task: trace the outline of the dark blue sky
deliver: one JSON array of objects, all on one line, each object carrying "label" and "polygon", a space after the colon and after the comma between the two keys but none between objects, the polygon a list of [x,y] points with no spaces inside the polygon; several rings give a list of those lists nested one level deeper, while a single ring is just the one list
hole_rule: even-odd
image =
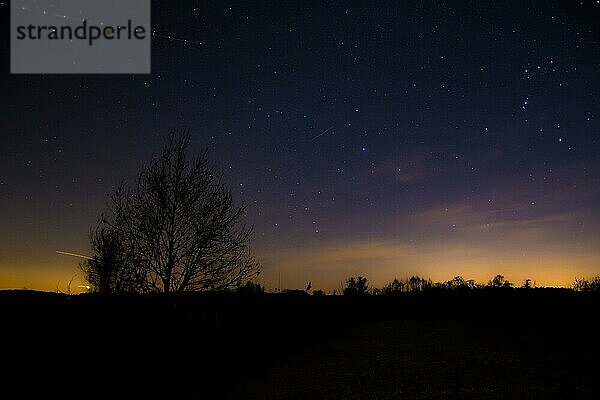
[{"label": "dark blue sky", "polygon": [[481,280],[500,272],[516,281],[530,277],[547,284],[568,285],[575,277],[600,272],[599,172],[600,4],[596,1],[486,1],[270,2],[152,2],[152,75],[9,75],[9,7],[1,2],[0,14],[5,35],[1,43],[2,76],[0,83],[0,286],[51,288],[77,274],[76,261],[54,254],[56,248],[89,253],[86,236],[117,182],[134,177],[142,163],[158,150],[171,129],[189,128],[196,151],[207,146],[216,165],[223,169],[237,198],[249,204],[249,221],[255,224],[254,250],[264,266],[263,282],[272,288],[281,273],[286,287],[302,287],[311,279],[315,288],[334,289],[345,276],[362,273],[377,283],[415,273],[445,281],[457,274]]}]

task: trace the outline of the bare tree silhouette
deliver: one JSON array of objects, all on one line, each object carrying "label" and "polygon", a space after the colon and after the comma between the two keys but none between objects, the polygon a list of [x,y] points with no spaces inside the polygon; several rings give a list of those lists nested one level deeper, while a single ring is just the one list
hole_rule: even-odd
[{"label": "bare tree silhouette", "polygon": [[103,262],[102,254],[92,240],[96,256],[89,264],[88,276],[93,278],[98,275],[99,282],[89,280],[95,287],[110,288],[113,270],[123,268],[131,273],[123,275],[133,282],[130,288],[145,292],[177,292],[193,290],[216,290],[239,286],[259,273],[260,265],[249,253],[248,244],[253,230],[242,222],[246,206],[235,206],[231,193],[209,162],[206,151],[194,159],[188,158],[189,136],[184,133],[173,133],[170,137],[161,154],[154,157],[149,164],[143,167],[135,185],[131,188],[122,183],[112,196],[109,212],[103,215],[97,233],[114,246],[119,259],[112,263],[112,259]]}]

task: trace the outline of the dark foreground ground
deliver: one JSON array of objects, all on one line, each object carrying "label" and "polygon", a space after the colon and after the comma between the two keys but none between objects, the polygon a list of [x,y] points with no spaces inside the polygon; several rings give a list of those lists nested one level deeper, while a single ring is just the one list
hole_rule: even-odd
[{"label": "dark foreground ground", "polygon": [[0,292],[0,311],[2,315],[2,362],[7,371],[2,377],[2,392],[16,394],[10,398],[44,398],[67,397],[96,398],[231,399],[600,399],[600,328],[598,322],[598,295],[556,290],[531,291],[493,291],[474,294],[436,293],[387,297],[363,297],[283,295],[246,296],[235,294],[103,298],[96,296],[69,296],[45,293]]},{"label": "dark foreground ground", "polygon": [[589,330],[581,326],[573,326],[571,331],[548,321],[513,319],[509,318],[501,320],[474,321],[460,318],[383,321],[343,331],[335,338],[297,353],[281,357],[264,371],[247,380],[242,388],[223,388],[220,398],[229,399],[534,399],[600,399],[600,388],[598,370],[598,329]]}]

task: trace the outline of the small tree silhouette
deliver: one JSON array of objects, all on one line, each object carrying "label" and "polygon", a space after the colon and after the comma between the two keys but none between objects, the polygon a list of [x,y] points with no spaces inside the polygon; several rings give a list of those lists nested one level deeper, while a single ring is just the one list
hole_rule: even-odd
[{"label": "small tree silhouette", "polygon": [[411,276],[405,284],[408,289],[408,291],[413,292],[421,292],[432,288],[433,286],[431,279],[425,279],[418,276]]},{"label": "small tree silhouette", "polygon": [[467,283],[462,276],[456,276],[451,280],[447,282],[446,281],[445,287],[452,290],[464,290],[469,288],[468,284]]},{"label": "small tree silhouette", "polygon": [[391,282],[387,284],[381,291],[381,294],[395,294],[400,293],[404,290],[405,284],[401,281],[396,278]]},{"label": "small tree silhouette", "polygon": [[488,284],[488,286],[496,288],[504,287],[505,288],[509,288],[513,286],[513,284],[507,280],[505,280],[504,276],[499,274],[498,273]]},{"label": "small tree silhouette", "polygon": [[190,140],[188,135],[173,133],[169,138],[161,154],[154,157],[148,165],[144,166],[133,188],[123,184],[112,194],[109,212],[102,217],[97,233],[100,241],[99,246],[92,240],[92,246],[96,253],[93,259],[83,267],[92,285],[101,291],[116,290],[121,277],[131,279],[125,286],[144,292],[178,292],[192,290],[219,290],[238,286],[259,274],[260,266],[249,253],[248,244],[253,229],[243,224],[245,205],[235,206],[230,190],[226,188],[220,175],[210,165],[206,151],[196,158],[190,158],[188,154]]},{"label": "small tree silhouette", "polygon": [[590,280],[583,278],[576,278],[573,287],[574,291],[595,292],[600,291],[600,277],[595,277]]},{"label": "small tree silhouette", "polygon": [[473,290],[481,288],[481,284],[480,286],[474,279],[470,279],[465,282],[467,286],[470,290]]},{"label": "small tree silhouette", "polygon": [[355,277],[350,277],[346,282],[346,286],[343,291],[344,295],[363,295],[368,293],[368,282],[367,278],[360,276]]},{"label": "small tree silhouette", "polygon": [[247,281],[246,284],[237,288],[237,292],[243,294],[254,295],[263,294],[265,291],[263,286],[257,283],[251,282],[253,281]]},{"label": "small tree silhouette", "polygon": [[522,286],[523,289],[532,289],[535,285],[536,284],[531,282],[533,281],[530,279],[525,279]]}]

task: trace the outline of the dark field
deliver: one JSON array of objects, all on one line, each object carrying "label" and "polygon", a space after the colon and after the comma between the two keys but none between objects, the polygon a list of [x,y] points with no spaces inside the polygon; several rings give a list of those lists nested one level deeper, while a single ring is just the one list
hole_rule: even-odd
[{"label": "dark field", "polygon": [[105,298],[87,295],[69,296],[46,293],[0,292],[4,339],[3,364],[9,366],[2,386],[6,393],[20,393],[19,398],[61,397],[104,398],[234,399],[594,399],[600,397],[598,295],[547,289],[528,291],[486,291],[476,294],[430,293],[401,296],[369,296],[354,298],[343,296],[204,294],[177,296],[140,296]]},{"label": "dark field", "polygon": [[221,398],[250,399],[554,399],[594,399],[600,396],[598,369],[597,328],[574,326],[568,329],[548,321],[513,319],[509,317],[501,321],[473,321],[466,319],[427,319],[378,322],[340,332],[338,337],[275,361],[266,371],[245,382],[242,389],[224,390]]}]

